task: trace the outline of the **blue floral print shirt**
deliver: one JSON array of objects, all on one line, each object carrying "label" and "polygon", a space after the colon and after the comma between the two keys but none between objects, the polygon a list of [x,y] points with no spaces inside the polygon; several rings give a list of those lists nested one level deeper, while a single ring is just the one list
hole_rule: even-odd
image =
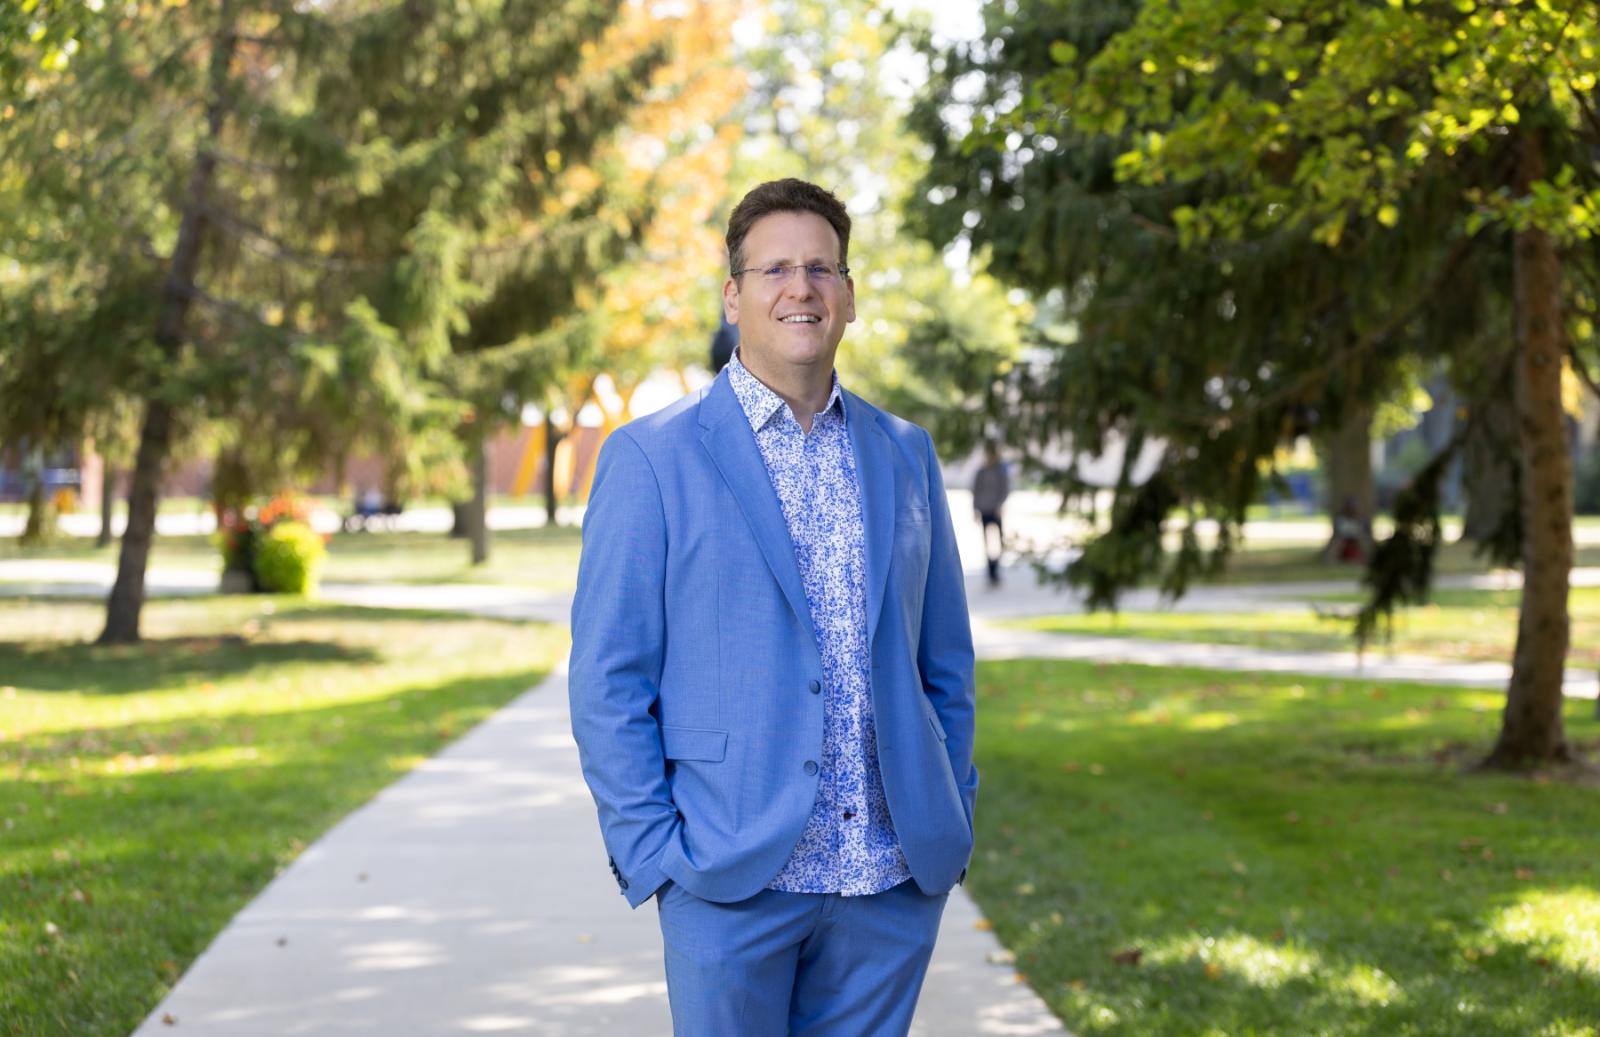
[{"label": "blue floral print shirt", "polygon": [[882,892],[911,877],[889,814],[877,756],[867,639],[865,547],[861,497],[837,373],[826,405],[806,434],[781,397],[750,373],[735,354],[728,365],[730,384],[752,427],[793,543],[823,666],[824,742],[817,799],[793,856],[767,888],[790,892],[866,895]]}]

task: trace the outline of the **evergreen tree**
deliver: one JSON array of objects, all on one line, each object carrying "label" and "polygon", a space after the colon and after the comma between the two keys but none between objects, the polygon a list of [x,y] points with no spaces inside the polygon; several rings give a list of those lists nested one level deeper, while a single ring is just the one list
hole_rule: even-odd
[{"label": "evergreen tree", "polygon": [[[1460,385],[1488,387],[1499,370],[1496,316],[1518,314],[1522,544],[1527,587],[1504,729],[1492,762],[1559,759],[1568,754],[1559,725],[1572,483],[1561,433],[1560,373],[1566,353],[1559,244],[1587,239],[1597,211],[1585,153],[1593,129],[1594,14],[1587,6],[1540,4],[1481,10],[1470,0],[1454,5],[1295,3],[1270,9],[1218,0],[1165,0],[1115,9],[1056,5],[1057,24],[1014,42],[1034,55],[1032,68],[1011,70],[1012,99],[976,127],[974,158],[992,168],[1012,160],[1007,133],[1053,140],[1081,166],[1060,179],[1062,196],[1099,195],[1100,213],[1085,228],[1125,258],[1133,254],[1117,215],[1173,244],[1119,284],[1093,270],[1094,298],[1139,311],[1196,288],[1204,303],[1173,324],[1171,342],[1202,344],[1205,363],[1177,359],[1179,378],[1149,345],[1150,322],[1138,318],[1134,337],[1096,336],[1067,363],[1104,388],[1089,352],[1157,360],[1156,370],[1125,370],[1140,389],[1117,394],[1120,409],[1092,411],[1084,425],[1160,430],[1168,445],[1155,477],[1119,496],[1112,536],[1089,546],[1083,569],[1106,595],[1161,562],[1159,524],[1174,506],[1236,522],[1250,496],[1242,492],[1303,409],[1326,403],[1341,378],[1352,401],[1374,396],[1350,375],[1353,363],[1379,380],[1408,357],[1448,357]],[[1426,467],[1396,510],[1397,535],[1375,556],[1367,628],[1394,601],[1424,596],[1438,539],[1437,488],[1444,457]],[[1289,329],[1252,349],[1236,318],[1251,314]],[[1168,406],[1136,408],[1125,402],[1152,387],[1168,387]],[[1095,254],[1096,242],[1070,239],[1061,252]],[[1168,585],[1179,586],[1193,551],[1185,549]],[[1587,263],[1584,249],[1567,252],[1568,267]],[[1185,394],[1203,394],[1200,406],[1174,405]]]},{"label": "evergreen tree", "polygon": [[87,36],[67,68],[26,99],[0,128],[7,165],[5,249],[24,266],[93,290],[117,275],[146,285],[146,318],[125,380],[144,401],[128,519],[103,640],[135,640],[160,477],[181,437],[208,420],[235,423],[259,455],[310,467],[350,448],[359,431],[412,459],[554,366],[536,340],[648,217],[648,208],[612,206],[604,185],[569,176],[629,111],[666,50],[655,44],[614,59],[600,50],[623,4],[580,0],[555,6],[520,0],[295,3],[291,0],[225,0],[215,5],[120,4],[107,31]]}]

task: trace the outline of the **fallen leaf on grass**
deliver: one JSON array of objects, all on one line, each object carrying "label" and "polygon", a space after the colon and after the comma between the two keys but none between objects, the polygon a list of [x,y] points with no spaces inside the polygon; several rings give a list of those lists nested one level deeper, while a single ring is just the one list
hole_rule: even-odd
[{"label": "fallen leaf on grass", "polygon": [[1143,952],[1141,948],[1132,948],[1112,953],[1113,960],[1120,964],[1131,966],[1139,966]]},{"label": "fallen leaf on grass", "polygon": [[1505,815],[1508,811],[1508,804],[1504,802],[1497,802],[1490,804],[1485,804],[1485,810],[1490,813],[1497,815]]},{"label": "fallen leaf on grass", "polygon": [[1207,962],[1204,967],[1204,973],[1207,978],[1214,980],[1220,978],[1222,974],[1222,970],[1220,966],[1213,962]]},{"label": "fallen leaf on grass", "polygon": [[1535,873],[1533,869],[1520,867],[1515,870],[1515,876],[1518,880],[1529,881],[1535,879]]}]

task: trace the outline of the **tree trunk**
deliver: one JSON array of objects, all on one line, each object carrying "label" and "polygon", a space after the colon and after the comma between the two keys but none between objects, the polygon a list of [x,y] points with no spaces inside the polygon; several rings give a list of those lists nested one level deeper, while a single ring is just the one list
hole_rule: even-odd
[{"label": "tree trunk", "polygon": [[1328,561],[1336,558],[1345,538],[1340,531],[1341,520],[1359,523],[1363,557],[1370,550],[1373,518],[1376,506],[1376,492],[1372,461],[1371,426],[1375,408],[1370,401],[1351,399],[1345,406],[1340,423],[1327,437],[1327,484],[1326,507],[1333,533],[1323,555]]},{"label": "tree trunk", "polygon": [[[210,146],[219,139],[229,104],[227,81],[237,44],[232,0],[222,0],[218,33],[213,39],[209,72],[206,137],[196,157],[167,277],[163,285],[154,340],[163,357],[172,360],[187,336],[187,319],[196,291],[196,279],[207,230],[206,212],[217,159]],[[106,625],[98,641],[103,644],[132,643],[139,641],[146,569],[153,535],[161,479],[170,453],[176,414],[172,403],[158,393],[148,397],[129,497],[128,523],[122,542],[117,576],[107,602]]]},{"label": "tree trunk", "polygon": [[229,512],[242,516],[248,506],[254,489],[252,474],[241,449],[235,446],[220,449],[213,461],[210,481],[211,493],[211,506],[217,527],[221,529]]},{"label": "tree trunk", "polygon": [[557,512],[559,500],[556,479],[556,449],[562,437],[548,410],[545,416],[545,457],[547,525],[553,528],[558,525],[558,516]]},{"label": "tree trunk", "polygon": [[471,559],[474,566],[485,564],[489,556],[489,542],[487,522],[488,494],[488,453],[487,444],[481,435],[475,435],[473,441],[473,459],[472,463],[473,499],[468,513],[470,520]]},{"label": "tree trunk", "polygon": [[23,531],[18,542],[23,545],[42,545],[54,538],[56,519],[53,506],[45,484],[45,467],[42,454],[29,461],[30,483],[28,498],[28,510]]},{"label": "tree trunk", "polygon": [[152,542],[161,481],[171,444],[174,414],[170,404],[158,397],[148,401],[128,497],[128,517],[122,540],[116,579],[107,602],[106,626],[99,639],[102,644],[133,643],[139,640],[140,618],[145,595],[145,574]]},{"label": "tree trunk", "polygon": [[100,526],[96,541],[96,547],[104,547],[109,545],[113,538],[114,507],[117,472],[108,459],[104,459],[102,465],[102,477],[100,512]]},{"label": "tree trunk", "polygon": [[[1560,300],[1561,268],[1553,239],[1540,229],[1518,231],[1514,245],[1514,287],[1518,348],[1516,390],[1521,468],[1521,518],[1524,535],[1524,585],[1512,674],[1500,736],[1485,765],[1504,768],[1571,759],[1563,730],[1563,675],[1569,640],[1568,588],[1572,559],[1573,474],[1563,419],[1560,378],[1566,353]],[[1524,196],[1531,184],[1545,176],[1541,137],[1525,129],[1518,143],[1517,195]]]},{"label": "tree trunk", "polygon": [[[1516,541],[1515,532],[1519,509],[1517,492],[1518,414],[1516,400],[1500,391],[1490,391],[1471,403],[1473,419],[1465,444],[1465,473],[1467,504],[1462,537],[1480,545],[1490,546],[1509,534]],[[1507,364],[1506,381],[1515,382],[1514,366]]]}]

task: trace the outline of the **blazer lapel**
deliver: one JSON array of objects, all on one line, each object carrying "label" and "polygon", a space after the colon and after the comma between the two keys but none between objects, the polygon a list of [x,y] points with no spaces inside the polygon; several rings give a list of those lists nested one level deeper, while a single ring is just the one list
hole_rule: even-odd
[{"label": "blazer lapel", "polygon": [[756,539],[765,561],[797,616],[815,641],[815,632],[787,524],[752,430],[724,372],[716,379],[701,404],[702,443],[735,498]]},{"label": "blazer lapel", "polygon": [[867,582],[867,645],[872,645],[882,607],[891,560],[897,504],[892,446],[887,435],[876,419],[876,415],[854,394],[845,393],[847,425],[855,459],[862,502]]}]

